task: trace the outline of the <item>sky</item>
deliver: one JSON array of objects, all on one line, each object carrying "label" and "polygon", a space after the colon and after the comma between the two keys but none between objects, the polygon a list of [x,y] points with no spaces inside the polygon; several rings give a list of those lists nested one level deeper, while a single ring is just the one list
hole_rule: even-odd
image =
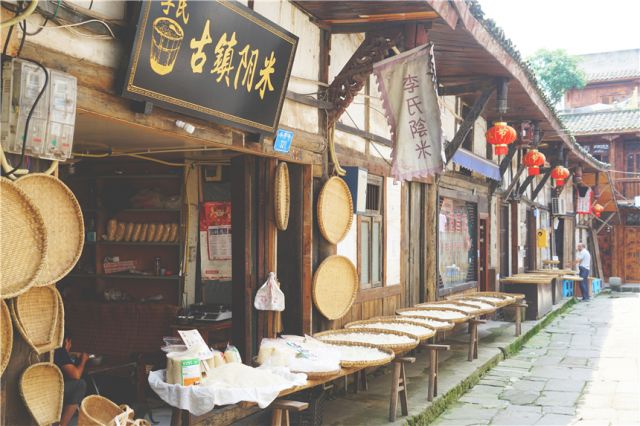
[{"label": "sky", "polygon": [[572,55],[608,51],[640,48],[640,0],[479,0],[486,17],[493,19],[504,31],[507,37],[511,39],[525,58],[540,48],[553,49],[562,48]]}]

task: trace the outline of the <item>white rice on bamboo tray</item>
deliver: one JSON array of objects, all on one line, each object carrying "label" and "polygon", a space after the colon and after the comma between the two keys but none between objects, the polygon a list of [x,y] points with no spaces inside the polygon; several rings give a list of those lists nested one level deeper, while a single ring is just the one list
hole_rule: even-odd
[{"label": "white rice on bamboo tray", "polygon": [[418,337],[433,333],[431,332],[433,331],[429,328],[416,325],[398,322],[395,323],[391,322],[377,322],[375,323],[355,324],[346,328],[364,328],[383,329],[409,333]]},{"label": "white rice on bamboo tray", "polygon": [[371,361],[377,361],[385,359],[389,357],[389,354],[376,348],[364,346],[345,346],[337,344],[331,344],[331,346],[337,348],[340,352],[341,361],[346,362]]},{"label": "white rice on bamboo tray", "polygon": [[506,301],[511,301],[514,299],[510,297],[499,298],[497,297],[487,296],[477,296],[474,298],[491,303],[502,303]]},{"label": "white rice on bamboo tray", "polygon": [[492,310],[496,307],[492,305],[487,303],[475,300],[471,300],[461,299],[460,302],[462,302],[466,304],[478,307],[479,309],[486,310]]},{"label": "white rice on bamboo tray", "polygon": [[455,304],[450,304],[446,303],[448,304],[440,304],[434,305],[440,308],[443,308],[454,309],[466,312],[471,314],[476,312],[480,309],[473,307]]},{"label": "white rice on bamboo tray", "polygon": [[466,318],[466,315],[462,313],[453,311],[430,310],[424,309],[415,310],[405,311],[399,312],[400,315],[407,316],[411,316],[430,317],[442,320],[454,320]]},{"label": "white rice on bamboo tray", "polygon": [[398,320],[406,320],[414,322],[423,324],[431,327],[435,329],[448,328],[453,325],[449,322],[444,321],[440,321],[428,318],[421,317],[419,318],[415,317],[411,317],[407,318],[402,317]]},{"label": "white rice on bamboo tray", "polygon": [[377,345],[391,345],[410,344],[415,342],[415,340],[407,336],[403,336],[394,334],[372,333],[367,333],[356,332],[352,333],[334,334],[319,336],[317,338],[324,341],[338,341],[358,343],[367,343]]}]

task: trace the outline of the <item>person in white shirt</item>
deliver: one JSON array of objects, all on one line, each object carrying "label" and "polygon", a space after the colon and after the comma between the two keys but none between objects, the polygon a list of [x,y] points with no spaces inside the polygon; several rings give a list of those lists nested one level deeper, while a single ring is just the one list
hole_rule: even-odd
[{"label": "person in white shirt", "polygon": [[583,296],[583,301],[589,300],[589,280],[588,280],[591,264],[591,256],[589,252],[585,247],[584,243],[581,242],[577,244],[577,255],[575,260],[574,265],[578,266],[580,278],[582,276],[582,280],[580,284],[580,288]]}]

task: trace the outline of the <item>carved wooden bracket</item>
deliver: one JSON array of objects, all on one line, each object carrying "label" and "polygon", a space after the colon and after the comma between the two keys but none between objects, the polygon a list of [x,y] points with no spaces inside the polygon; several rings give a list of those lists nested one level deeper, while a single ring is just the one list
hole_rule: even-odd
[{"label": "carved wooden bracket", "polygon": [[329,126],[336,122],[364,86],[373,70],[373,64],[386,58],[393,47],[398,46],[402,36],[402,32],[400,29],[391,36],[371,33],[367,35],[365,39],[339,73],[335,78],[328,89],[328,100],[334,105],[334,109],[330,112]]}]

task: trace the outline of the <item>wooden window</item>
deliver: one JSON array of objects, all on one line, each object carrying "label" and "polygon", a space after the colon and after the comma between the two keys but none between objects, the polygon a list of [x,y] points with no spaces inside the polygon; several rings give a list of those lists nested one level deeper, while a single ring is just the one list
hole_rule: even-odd
[{"label": "wooden window", "polygon": [[362,289],[382,287],[383,283],[383,265],[384,261],[383,236],[383,178],[378,176],[369,175],[367,185],[366,206],[366,210],[364,214],[359,216],[358,235],[359,264],[358,267],[360,278],[360,284]]}]

